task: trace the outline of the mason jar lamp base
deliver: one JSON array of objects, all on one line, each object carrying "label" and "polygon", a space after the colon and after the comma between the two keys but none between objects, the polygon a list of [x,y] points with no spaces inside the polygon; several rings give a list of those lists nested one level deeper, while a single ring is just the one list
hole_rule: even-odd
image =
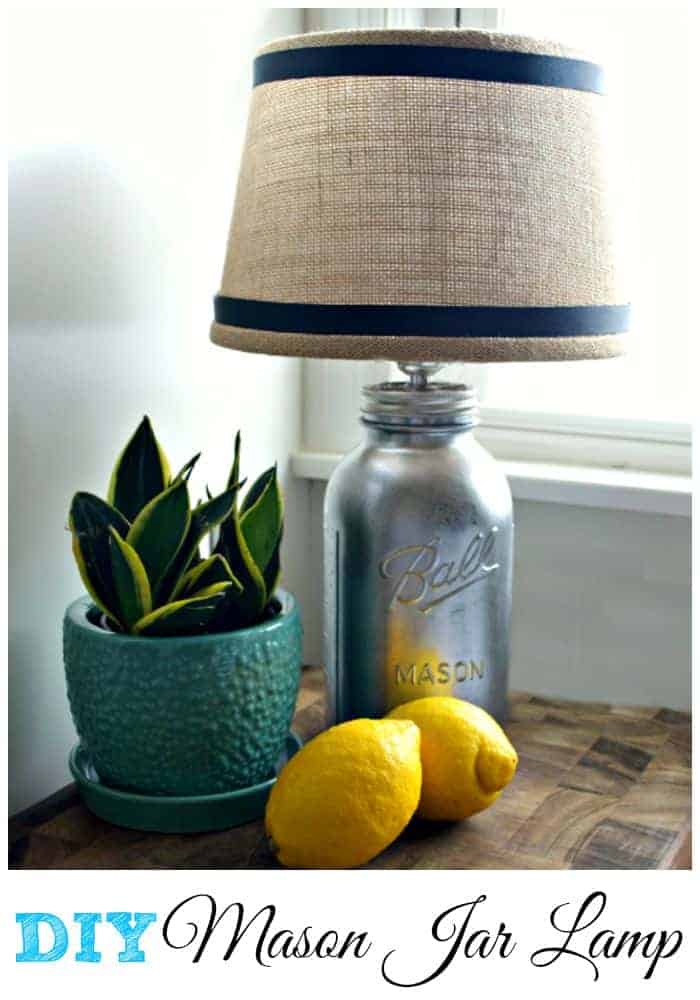
[{"label": "mason jar lamp base", "polygon": [[427,696],[453,695],[477,704],[502,721],[506,716],[510,642],[513,529],[512,502],[508,483],[496,460],[474,439],[473,430],[477,422],[476,394],[472,388],[454,383],[429,381],[441,365],[415,362],[400,365],[409,381],[365,387],[361,419],[366,439],[340,462],[329,483],[325,505],[325,638],[332,713],[336,721],[381,716],[400,703]]}]

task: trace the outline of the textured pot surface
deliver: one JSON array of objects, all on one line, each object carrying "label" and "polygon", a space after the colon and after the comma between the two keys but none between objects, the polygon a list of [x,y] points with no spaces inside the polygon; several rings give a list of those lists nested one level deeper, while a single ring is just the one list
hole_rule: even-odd
[{"label": "textured pot surface", "polygon": [[253,628],[214,635],[162,638],[142,638],[119,635],[100,628],[96,611],[87,596],[69,605],[64,620],[64,659],[68,696],[75,727],[102,780],[111,785],[153,794],[190,795],[218,793],[255,784],[269,777],[283,748],[295,706],[301,667],[301,623],[293,595],[280,590],[281,614]]}]

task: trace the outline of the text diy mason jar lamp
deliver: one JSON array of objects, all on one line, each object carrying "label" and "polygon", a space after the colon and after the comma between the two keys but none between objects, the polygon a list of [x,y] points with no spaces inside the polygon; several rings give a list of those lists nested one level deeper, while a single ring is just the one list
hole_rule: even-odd
[{"label": "text diy mason jar lamp", "polygon": [[473,439],[477,400],[471,387],[428,380],[443,362],[481,363],[609,358],[620,354],[630,313],[620,275],[603,129],[602,69],[555,43],[478,31],[413,29],[322,33],[282,39],[263,48],[254,63],[254,89],[225,266],[210,337],[216,344],[244,351],[322,358],[383,359],[398,362],[410,381],[365,387],[362,417],[367,439],[338,466],[327,489],[325,520],[325,617],[326,661],[335,720],[381,715],[398,702],[436,693],[462,696],[502,719],[506,712],[512,570],[512,503],[506,479],[493,458]]}]

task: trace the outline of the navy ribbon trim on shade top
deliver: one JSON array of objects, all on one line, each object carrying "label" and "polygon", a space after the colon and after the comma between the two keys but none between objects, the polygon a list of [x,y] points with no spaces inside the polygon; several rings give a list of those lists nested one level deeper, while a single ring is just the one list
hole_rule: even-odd
[{"label": "navy ribbon trim on shade top", "polygon": [[603,70],[598,64],[571,58],[520,52],[406,44],[360,44],[297,48],[265,53],[255,58],[253,86],[284,80],[317,77],[362,76],[404,76],[459,79],[556,87],[603,94]]},{"label": "navy ribbon trim on shade top", "polygon": [[532,307],[505,307],[406,305],[338,305],[272,302],[229,297],[218,295],[215,299],[215,320],[222,325],[264,331],[321,335],[446,337],[459,338],[490,337],[494,338],[561,337],[591,336],[621,333],[629,328],[630,305],[616,305]]}]

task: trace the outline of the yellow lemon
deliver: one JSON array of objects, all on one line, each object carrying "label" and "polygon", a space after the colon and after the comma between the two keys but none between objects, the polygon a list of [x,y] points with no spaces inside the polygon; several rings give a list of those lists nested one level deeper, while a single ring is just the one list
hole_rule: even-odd
[{"label": "yellow lemon", "polygon": [[414,813],[420,797],[421,783],[420,736],[418,728],[411,721],[356,719],[331,728],[313,739],[294,755],[281,772],[268,800],[265,819],[266,829],[279,861],[288,867],[309,868],[347,868],[361,865],[377,855],[399,835]]},{"label": "yellow lemon", "polygon": [[460,820],[485,809],[495,801],[514,776],[518,762],[517,754],[500,725],[483,709],[457,698],[437,696],[410,701],[392,710],[386,718],[413,721],[420,728],[423,781],[418,816],[433,820]]}]

